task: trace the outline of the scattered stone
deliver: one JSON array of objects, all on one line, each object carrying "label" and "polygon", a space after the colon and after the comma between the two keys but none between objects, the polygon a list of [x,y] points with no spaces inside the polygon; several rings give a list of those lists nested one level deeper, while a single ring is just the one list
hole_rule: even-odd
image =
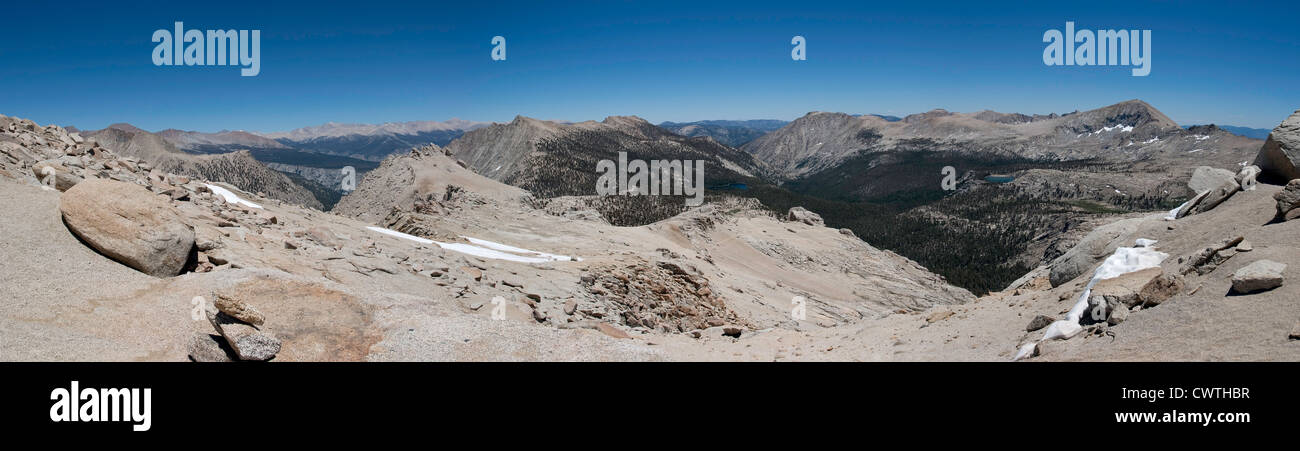
[{"label": "scattered stone", "polygon": [[93,248],[106,256],[142,272],[158,277],[171,277],[180,273],[195,245],[195,234],[171,206],[169,202],[136,185],[104,179],[90,179],[76,185],[61,196],[60,209],[65,223],[72,232]]},{"label": "scattered stone", "polygon": [[932,313],[926,318],[927,323],[933,323],[949,318],[955,314],[950,310],[941,310]]},{"label": "scattered stone", "polygon": [[269,334],[261,331],[255,327],[241,322],[223,313],[209,314],[209,320],[234,351],[240,360],[263,361],[270,360],[280,351],[281,345],[280,340]]},{"label": "scattered stone", "polygon": [[212,335],[205,333],[202,333],[192,336],[188,346],[188,356],[192,362],[229,362],[235,360],[223,345],[224,341],[220,335]]},{"label": "scattered stone", "polygon": [[1035,316],[1028,324],[1025,331],[1030,332],[1036,331],[1046,327],[1056,320],[1055,318],[1041,314]]},{"label": "scattered stone", "polygon": [[1300,322],[1299,321],[1292,329],[1289,334],[1288,338],[1291,340],[1300,340]]},{"label": "scattered stone", "polygon": [[236,319],[252,325],[263,325],[265,318],[263,314],[258,310],[242,301],[226,295],[220,294],[216,295],[215,307],[221,312]]},{"label": "scattered stone", "polygon": [[617,339],[630,339],[632,337],[622,330],[608,324],[601,322],[595,324],[596,329],[604,334]]},{"label": "scattered stone", "polygon": [[1248,241],[1243,241],[1235,247],[1235,252],[1249,252],[1253,250],[1252,244]]},{"label": "scattered stone", "polygon": [[1109,316],[1107,319],[1107,324],[1113,326],[1122,323],[1130,312],[1130,308],[1123,305],[1117,305],[1109,312]]},{"label": "scattered stone", "polygon": [[1154,279],[1143,288],[1139,293],[1138,299],[1141,303],[1136,306],[1127,306],[1130,307],[1146,307],[1159,305],[1176,295],[1185,287],[1185,280],[1182,276],[1174,274],[1164,274]]},{"label": "scattered stone", "polygon": [[566,301],[564,305],[564,311],[566,315],[572,315],[576,312],[577,304],[576,300],[571,298]]},{"label": "scattered stone", "polygon": [[547,318],[546,314],[539,309],[534,308],[532,312],[534,319],[538,322],[545,322]]},{"label": "scattered stone", "polygon": [[524,284],[520,278],[513,276],[507,276],[502,279],[502,283],[508,286],[518,288],[523,288]]},{"label": "scattered stone", "polygon": [[482,273],[479,269],[467,266],[459,269],[476,281],[480,281],[482,277]]},{"label": "scattered stone", "polygon": [[786,221],[801,222],[809,225],[820,226],[824,226],[824,221],[821,216],[802,207],[793,207],[788,212],[786,216]]},{"label": "scattered stone", "polygon": [[295,236],[304,237],[323,246],[332,248],[339,246],[340,238],[328,229],[321,227],[313,227],[303,232],[299,232],[295,233]]},{"label": "scattered stone", "polygon": [[1283,273],[1288,265],[1268,260],[1258,260],[1236,271],[1232,278],[1232,291],[1241,294],[1246,294],[1273,289],[1284,284]]},{"label": "scattered stone", "polygon": [[1180,270],[1180,274],[1186,275],[1194,272],[1201,276],[1210,273],[1220,265],[1228,260],[1236,252],[1224,252],[1234,248],[1245,239],[1239,235],[1237,237],[1225,240],[1212,246],[1206,247],[1191,256],[1183,257],[1179,260],[1182,264]]},{"label": "scattered stone", "polygon": [[728,337],[739,338],[743,332],[743,328],[732,326],[728,326],[723,328],[723,335]]}]

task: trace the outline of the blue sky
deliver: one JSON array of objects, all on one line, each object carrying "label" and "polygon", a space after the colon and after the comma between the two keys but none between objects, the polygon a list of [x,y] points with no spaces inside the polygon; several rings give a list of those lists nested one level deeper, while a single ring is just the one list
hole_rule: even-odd
[{"label": "blue sky", "polygon": [[[1212,123],[1271,128],[1300,106],[1300,12],[1284,3],[1112,2],[896,2],[419,2],[413,5],[379,2],[223,2],[119,3],[18,2],[4,6],[7,17],[0,29],[0,113],[89,129],[126,121],[146,129],[275,131],[323,123],[463,119],[506,122],[518,114],[546,119],[584,120],[629,113],[655,122],[712,119],[792,119],[814,110],[903,115],[934,109],[1044,113],[1089,109],[1133,98],[1144,99],[1182,124]],[[233,67],[154,67],[152,33],[179,21],[198,29],[261,29],[261,75],[243,78]],[[1136,78],[1124,67],[1047,67],[1042,62],[1044,30],[1063,29],[1068,19],[1087,29],[1152,29],[1152,74]],[[806,36],[808,61],[790,60],[790,39],[796,35]],[[507,61],[491,61],[491,40],[496,34],[507,37]]]}]

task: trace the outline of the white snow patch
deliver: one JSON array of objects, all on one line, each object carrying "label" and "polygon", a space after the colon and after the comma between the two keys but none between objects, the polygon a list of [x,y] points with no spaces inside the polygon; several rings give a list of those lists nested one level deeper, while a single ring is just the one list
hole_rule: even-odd
[{"label": "white snow patch", "polygon": [[[1120,247],[1099,266],[1072,308],[1067,314],[1065,319],[1056,321],[1048,326],[1039,342],[1054,339],[1069,339],[1081,332],[1083,327],[1078,323],[1087,309],[1091,290],[1097,282],[1140,270],[1158,266],[1169,255],[1156,251],[1152,247],[1157,241],[1148,239],[1138,239],[1132,248]],[[1019,360],[1032,355],[1033,346],[1038,342],[1032,342],[1021,346],[1013,360]]]},{"label": "white snow patch", "polygon": [[479,239],[466,236],[461,237],[476,245],[495,250],[519,254],[532,254],[552,260],[557,261],[581,261],[579,259],[572,257],[535,251],[502,244],[486,240]]},{"label": "white snow patch", "polygon": [[1197,148],[1199,149],[1195,149],[1193,150],[1187,152],[1189,153],[1194,153],[1199,152],[1205,149]]},{"label": "white snow patch", "polygon": [[242,199],[231,191],[216,185],[208,184],[204,185],[215,194],[220,196],[228,203],[242,204],[251,208],[262,209],[264,208],[259,205]]},{"label": "white snow patch", "polygon": [[417,242],[423,244],[431,244],[435,243],[434,241],[404,233],[389,229],[371,226],[366,229],[392,236]]},{"label": "white snow patch", "polygon": [[1132,132],[1134,128],[1133,126],[1123,125],[1113,125],[1115,126],[1104,127],[1100,130],[1095,131],[1087,134],[1092,135],[1100,134],[1106,132],[1110,132],[1118,130],[1119,132],[1124,133]]},{"label": "white snow patch", "polygon": [[462,237],[474,244],[439,242],[380,227],[368,226],[368,230],[424,244],[435,244],[443,249],[487,259],[504,260],[525,263],[541,263],[553,261],[582,261],[577,258],[534,251],[484,240],[462,236]]},{"label": "white snow patch", "polygon": [[1195,199],[1195,196],[1179,206],[1171,210],[1167,213],[1163,219],[1167,221],[1172,221],[1177,219],[1177,213],[1185,207]]},{"label": "white snow patch", "polygon": [[1210,138],[1210,136],[1206,135],[1194,135],[1193,138],[1198,141],[1202,141]]}]

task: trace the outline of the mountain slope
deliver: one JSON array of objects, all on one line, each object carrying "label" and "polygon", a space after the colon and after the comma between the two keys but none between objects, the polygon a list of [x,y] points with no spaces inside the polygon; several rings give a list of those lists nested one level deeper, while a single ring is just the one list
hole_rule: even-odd
[{"label": "mountain slope", "polygon": [[601,122],[589,121],[569,125],[519,116],[508,124],[497,124],[469,132],[445,147],[452,156],[482,175],[528,190],[541,197],[595,194],[595,183],[599,175],[595,170],[598,160],[618,161],[620,152],[626,152],[628,160],[701,160],[705,162],[705,184],[711,186],[739,182],[759,176],[763,170],[749,155],[721,144],[708,137],[690,138],[677,135],[634,116],[612,116]]},{"label": "mountain slope", "polygon": [[161,171],[229,183],[241,189],[254,193],[261,192],[272,198],[321,210],[324,206],[310,191],[295,183],[286,176],[267,167],[257,160],[247,151],[205,155],[194,155],[183,152],[158,134],[154,134],[126,124],[116,124],[104,129],[86,133],[86,137],[93,139],[105,147],[120,155],[132,157],[148,162]]},{"label": "mountain slope", "polygon": [[[899,252],[973,291],[997,290],[1025,271],[1058,256],[1089,228],[1111,216],[1173,208],[1193,194],[1184,183],[1197,166],[1232,168],[1252,160],[1261,143],[1208,125],[1184,130],[1147,103],[1134,100],[1088,111],[1057,115],[1032,115],[993,112],[959,113],[937,110],[889,122],[873,116],[855,116],[839,113],[812,113],[741,148],[777,171],[790,193],[769,196],[763,200],[778,205],[804,205],[823,215],[831,226],[850,228],[874,245]],[[953,167],[954,191],[943,190],[945,167]]]}]

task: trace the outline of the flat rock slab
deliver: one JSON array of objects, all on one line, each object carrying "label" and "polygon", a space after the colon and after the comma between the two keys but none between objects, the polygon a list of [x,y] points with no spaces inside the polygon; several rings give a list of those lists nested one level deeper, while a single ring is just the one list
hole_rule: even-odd
[{"label": "flat rock slab", "polygon": [[1272,289],[1282,285],[1284,281],[1283,273],[1288,265],[1270,260],[1259,260],[1237,270],[1232,277],[1232,291],[1241,294],[1247,294]]}]

